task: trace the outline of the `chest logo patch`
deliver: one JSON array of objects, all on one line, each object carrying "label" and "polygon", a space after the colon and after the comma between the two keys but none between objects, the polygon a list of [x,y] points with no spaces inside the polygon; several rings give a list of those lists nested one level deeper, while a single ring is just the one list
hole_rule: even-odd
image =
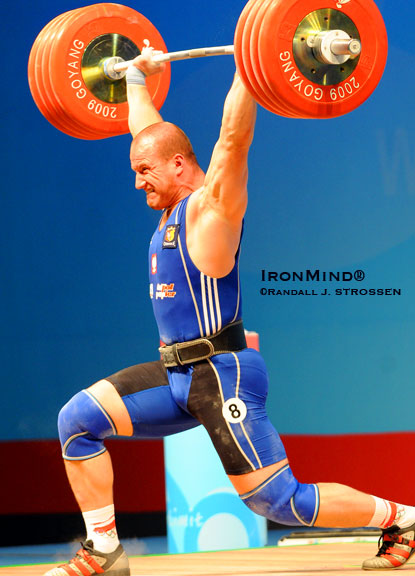
[{"label": "chest logo patch", "polygon": [[172,225],[167,225],[162,246],[163,249],[173,249],[177,248],[178,243],[178,239],[180,228],[180,224],[176,224]]}]

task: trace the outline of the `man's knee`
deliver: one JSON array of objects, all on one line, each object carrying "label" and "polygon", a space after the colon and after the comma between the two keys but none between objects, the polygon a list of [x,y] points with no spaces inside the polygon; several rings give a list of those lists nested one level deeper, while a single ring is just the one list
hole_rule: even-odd
[{"label": "man's knee", "polygon": [[102,406],[86,389],[77,394],[61,409],[58,419],[58,427],[60,440],[62,447],[63,458],[67,460],[83,460],[95,457],[105,451],[103,439],[109,436],[117,434],[116,428],[111,418]]},{"label": "man's knee", "polygon": [[317,485],[313,484],[302,484],[297,481],[293,475],[289,466],[289,464],[278,471],[256,488],[245,494],[241,495],[243,502],[254,512],[280,524],[298,526],[304,525],[309,526],[313,526],[318,514],[319,504],[319,493]]}]

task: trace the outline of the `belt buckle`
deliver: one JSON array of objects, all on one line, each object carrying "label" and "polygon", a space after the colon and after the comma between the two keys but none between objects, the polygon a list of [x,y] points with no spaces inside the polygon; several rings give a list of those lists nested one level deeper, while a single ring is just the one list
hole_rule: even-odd
[{"label": "belt buckle", "polygon": [[170,345],[172,346],[163,346],[159,348],[159,351],[162,357],[165,367],[174,367],[180,365],[180,360],[175,353],[175,345]]}]

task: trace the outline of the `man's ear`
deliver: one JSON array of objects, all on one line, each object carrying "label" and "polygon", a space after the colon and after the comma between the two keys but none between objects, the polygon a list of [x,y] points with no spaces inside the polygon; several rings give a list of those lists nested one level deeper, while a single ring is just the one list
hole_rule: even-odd
[{"label": "man's ear", "polygon": [[177,173],[179,175],[183,172],[185,159],[184,161],[184,156],[180,154],[176,154],[174,157],[174,160]]}]

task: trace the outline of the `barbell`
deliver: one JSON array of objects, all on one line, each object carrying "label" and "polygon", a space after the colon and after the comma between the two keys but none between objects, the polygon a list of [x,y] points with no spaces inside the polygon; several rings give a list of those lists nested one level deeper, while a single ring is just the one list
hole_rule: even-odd
[{"label": "barbell", "polygon": [[144,16],[131,8],[119,4],[105,3],[87,6],[61,14],[48,23],[37,36],[30,53],[28,67],[29,86],[34,100],[40,111],[51,124],[68,135],[83,139],[100,139],[128,132],[128,108],[126,92],[125,71],[130,63],[140,52],[140,47],[148,43],[163,54],[154,56],[155,61],[166,62],[164,71],[145,80],[156,109],[161,109],[169,90],[172,61],[209,56],[234,54],[236,67],[246,87],[261,106],[278,115],[295,118],[333,118],[346,114],[360,106],[373,92],[381,79],[387,58],[387,34],[382,17],[373,0],[249,0],[243,10],[236,27],[233,45],[202,48],[168,52],[162,37],[154,25]]}]

